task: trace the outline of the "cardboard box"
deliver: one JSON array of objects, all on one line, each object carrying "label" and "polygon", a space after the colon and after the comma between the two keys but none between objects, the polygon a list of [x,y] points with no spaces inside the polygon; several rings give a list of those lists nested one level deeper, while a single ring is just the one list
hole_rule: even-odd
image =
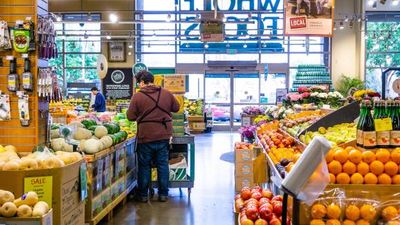
[{"label": "cardboard box", "polygon": [[253,161],[248,161],[250,162],[245,162],[235,163],[235,176],[242,177],[253,177],[254,171],[253,165]]},{"label": "cardboard box", "polygon": [[255,186],[253,179],[253,177],[247,177],[249,176],[243,177],[235,176],[235,190],[236,192],[240,192],[240,190],[244,187],[251,187]]},{"label": "cardboard box", "polygon": [[255,158],[255,155],[254,150],[246,149],[235,149],[235,164],[238,163],[248,162],[252,162],[253,158]]},{"label": "cardboard box", "polygon": [[204,122],[190,122],[189,125],[191,129],[196,130],[205,130],[206,126],[206,123]]},{"label": "cardboard box", "polygon": [[[52,197],[53,219],[54,224],[61,225],[79,225],[84,224],[84,205],[80,198],[80,184],[79,173],[82,160],[73,164],[60,168],[25,171],[0,171],[0,189],[12,191],[18,197],[24,195],[24,178],[28,178],[48,176],[52,176]],[[74,214],[74,220],[72,224],[66,223],[67,220],[71,214]],[[83,207],[81,211],[77,211],[81,205]]]},{"label": "cardboard box", "polygon": [[50,210],[47,214],[40,218],[33,217],[31,218],[21,218],[17,217],[9,218],[0,217],[0,224],[11,225],[53,225],[53,212],[51,208]]}]

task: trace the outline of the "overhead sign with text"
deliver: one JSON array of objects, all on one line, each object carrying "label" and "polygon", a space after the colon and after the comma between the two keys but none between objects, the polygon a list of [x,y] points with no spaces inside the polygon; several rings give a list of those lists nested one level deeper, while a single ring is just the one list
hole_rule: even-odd
[{"label": "overhead sign with text", "polygon": [[120,69],[113,68],[109,68],[106,76],[103,80],[103,94],[105,95],[106,99],[130,99],[133,93],[133,76],[132,69],[130,68],[118,68]]},{"label": "overhead sign with text", "polygon": [[333,33],[333,23],[334,8],[335,0],[284,0],[285,20],[285,35],[301,35],[322,36],[326,36],[330,37]]}]

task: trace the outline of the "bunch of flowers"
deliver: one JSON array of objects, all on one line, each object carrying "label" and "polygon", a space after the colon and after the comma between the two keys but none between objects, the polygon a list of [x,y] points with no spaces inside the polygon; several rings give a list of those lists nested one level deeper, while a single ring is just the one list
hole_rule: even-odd
[{"label": "bunch of flowers", "polygon": [[298,93],[289,93],[286,97],[286,101],[285,103],[292,106],[296,104],[314,104],[318,106],[327,105],[329,105],[334,108],[339,107],[342,105],[342,101],[343,97],[338,91],[326,93],[324,87],[322,86],[314,86],[309,88],[305,87],[299,87],[298,89]]},{"label": "bunch of flowers", "polygon": [[240,127],[239,132],[244,139],[250,140],[254,140],[255,138],[256,126],[252,125],[248,126]]},{"label": "bunch of flowers", "polygon": [[365,89],[367,90],[356,90],[358,91],[354,92],[353,97],[355,100],[360,101],[365,98],[372,98],[376,97],[380,98],[382,96],[377,92],[376,91],[369,89]]},{"label": "bunch of flowers", "polygon": [[247,106],[242,109],[242,114],[249,115],[263,115],[265,113],[265,109],[259,106]]}]

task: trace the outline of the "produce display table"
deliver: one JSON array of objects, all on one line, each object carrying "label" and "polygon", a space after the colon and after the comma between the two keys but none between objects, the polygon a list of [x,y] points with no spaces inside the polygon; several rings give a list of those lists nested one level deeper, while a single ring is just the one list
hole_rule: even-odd
[{"label": "produce display table", "polygon": [[92,155],[87,155],[86,159],[88,163],[88,199],[85,210],[85,222],[94,225],[99,223],[105,217],[111,218],[113,214],[113,209],[122,202],[124,205],[127,195],[137,186],[137,166],[135,150],[136,143],[136,139],[129,139],[122,143]]},{"label": "produce display table", "polygon": [[[191,188],[195,187],[194,186],[195,170],[195,140],[194,136],[180,136],[178,137],[173,137],[172,144],[173,147],[170,151],[170,153],[184,152],[187,156],[188,162],[188,166],[186,167],[190,170],[189,171],[185,179],[183,180],[170,180],[169,185],[170,188],[179,188],[181,191],[181,188],[187,188],[189,197],[190,197],[191,192]],[[158,183],[154,181],[153,180],[152,185],[153,188],[157,188],[158,184]],[[151,190],[151,194],[153,195],[155,190]]]}]

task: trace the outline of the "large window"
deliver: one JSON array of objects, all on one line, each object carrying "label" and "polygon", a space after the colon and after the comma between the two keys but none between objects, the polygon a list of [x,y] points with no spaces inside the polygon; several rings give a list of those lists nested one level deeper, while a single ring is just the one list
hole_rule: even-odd
[{"label": "large window", "polygon": [[400,67],[400,25],[399,14],[392,13],[386,14],[378,13],[380,14],[368,14],[368,21],[366,24],[366,74],[365,76],[368,88],[371,88],[378,91],[381,91],[382,81],[381,76],[383,71],[390,67]]},{"label": "large window", "polygon": [[[55,59],[50,60],[50,66],[56,67],[57,72],[64,87],[69,83],[90,83],[99,82],[96,69],[97,58],[101,51],[100,28],[100,23],[84,23],[74,22],[75,19],[77,21],[82,20],[82,16],[87,16],[80,14],[69,14],[67,15],[63,15],[63,19],[66,23],[60,23],[56,25],[56,29],[59,36],[57,38],[58,53],[59,57]],[[92,20],[100,20],[100,15],[91,15]]]}]

